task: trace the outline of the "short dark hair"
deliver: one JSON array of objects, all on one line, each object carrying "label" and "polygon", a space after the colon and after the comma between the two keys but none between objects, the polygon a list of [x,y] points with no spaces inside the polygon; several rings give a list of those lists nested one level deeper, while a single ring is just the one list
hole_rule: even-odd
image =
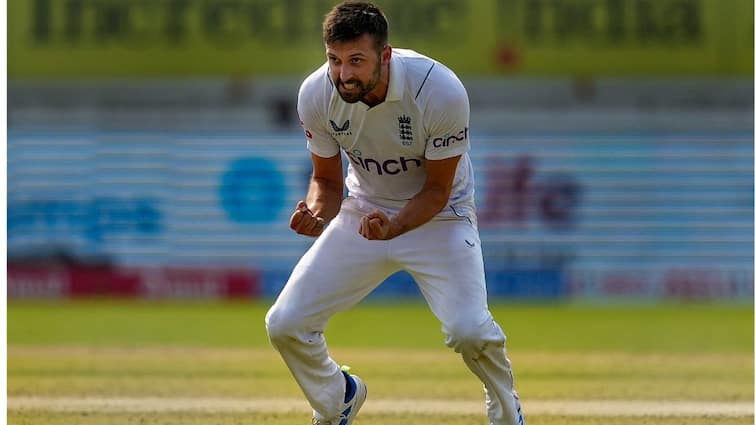
[{"label": "short dark hair", "polygon": [[373,35],[376,49],[379,53],[388,41],[388,22],[382,11],[376,5],[365,2],[345,1],[333,7],[325,17],[323,24],[323,37],[325,44],[331,44],[336,42],[351,41],[360,38],[363,34]]}]

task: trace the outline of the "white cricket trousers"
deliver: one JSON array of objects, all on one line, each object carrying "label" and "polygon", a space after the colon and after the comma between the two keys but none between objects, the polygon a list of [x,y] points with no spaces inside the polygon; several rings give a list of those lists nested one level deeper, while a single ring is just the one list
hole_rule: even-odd
[{"label": "white cricket trousers", "polygon": [[389,241],[372,241],[364,239],[358,232],[361,213],[345,206],[296,265],[287,283],[266,317],[266,327],[272,345],[277,349],[314,410],[326,417],[336,417],[343,402],[345,383],[338,364],[330,357],[323,333],[330,316],[354,306],[394,272],[404,269],[412,275],[433,312],[442,324],[446,344],[460,354],[468,367],[484,384],[488,415],[491,425],[524,425],[524,420],[518,398],[513,386],[512,368],[504,347],[505,336],[488,309],[482,256],[478,230],[467,220],[435,220]]}]

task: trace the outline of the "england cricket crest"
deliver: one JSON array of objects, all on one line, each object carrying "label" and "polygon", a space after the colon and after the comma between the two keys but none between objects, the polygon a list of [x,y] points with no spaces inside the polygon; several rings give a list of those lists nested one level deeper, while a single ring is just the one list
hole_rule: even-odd
[{"label": "england cricket crest", "polygon": [[402,145],[407,146],[412,145],[413,141],[413,136],[411,124],[411,117],[404,115],[398,117],[399,135]]}]

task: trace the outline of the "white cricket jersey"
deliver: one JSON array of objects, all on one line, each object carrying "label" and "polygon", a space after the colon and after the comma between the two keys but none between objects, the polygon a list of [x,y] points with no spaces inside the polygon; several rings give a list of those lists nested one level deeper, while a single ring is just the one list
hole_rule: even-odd
[{"label": "white cricket jersey", "polygon": [[298,113],[306,134],[308,150],[321,157],[333,157],[342,149],[349,162],[346,184],[350,197],[365,201],[394,214],[421,190],[426,178],[425,160],[438,160],[461,155],[448,203],[437,217],[444,218],[464,216],[476,224],[473,171],[469,157],[469,103],[467,93],[462,83],[450,69],[435,60],[410,50],[393,48],[390,64],[389,84],[385,101],[373,107],[360,102],[351,104],[343,101],[330,78],[327,62],[305,79],[300,88],[298,99]]}]

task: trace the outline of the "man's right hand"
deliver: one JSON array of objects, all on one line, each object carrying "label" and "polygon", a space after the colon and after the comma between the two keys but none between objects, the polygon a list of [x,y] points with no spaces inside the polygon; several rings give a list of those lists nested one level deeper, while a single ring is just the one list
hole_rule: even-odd
[{"label": "man's right hand", "polygon": [[323,218],[315,216],[304,201],[298,201],[296,208],[290,219],[290,228],[298,234],[315,237],[319,236],[325,228],[325,221]]}]

